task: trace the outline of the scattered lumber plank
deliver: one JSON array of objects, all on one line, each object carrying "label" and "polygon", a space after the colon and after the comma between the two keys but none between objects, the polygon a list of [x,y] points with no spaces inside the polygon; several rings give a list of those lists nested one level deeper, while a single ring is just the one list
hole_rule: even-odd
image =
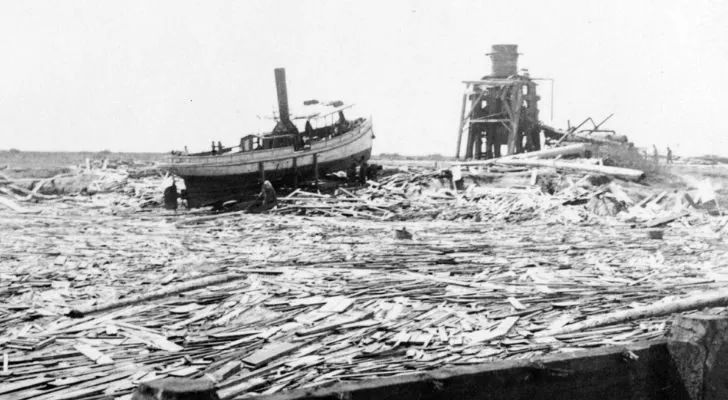
[{"label": "scattered lumber plank", "polygon": [[272,361],[292,352],[304,346],[307,342],[300,342],[296,343],[288,342],[284,342],[280,343],[271,343],[242,360],[246,364],[251,365],[257,368],[267,364]]},{"label": "scattered lumber plank", "polygon": [[39,213],[41,210],[32,210],[21,206],[8,198],[4,197],[5,196],[0,196],[0,204],[8,208],[17,213],[22,214],[30,214]]},{"label": "scattered lumber plank", "polygon": [[69,317],[79,318],[89,314],[137,304],[162,298],[184,292],[217,284],[246,278],[247,275],[235,273],[227,273],[229,274],[216,275],[187,282],[152,293],[134,296],[129,298],[109,303],[99,305],[82,307],[72,309],[68,314]]},{"label": "scattered lumber plank", "polygon": [[682,211],[663,217],[653,219],[649,221],[645,222],[644,227],[651,228],[661,226],[681,218],[685,216],[690,215],[690,213],[686,211]]},{"label": "scattered lumber plank", "polygon": [[175,226],[179,228],[199,224],[205,222],[213,221],[221,219],[231,218],[236,217],[247,214],[247,211],[237,211],[235,212],[227,212],[214,215],[210,215],[198,217],[184,219],[175,223]]}]

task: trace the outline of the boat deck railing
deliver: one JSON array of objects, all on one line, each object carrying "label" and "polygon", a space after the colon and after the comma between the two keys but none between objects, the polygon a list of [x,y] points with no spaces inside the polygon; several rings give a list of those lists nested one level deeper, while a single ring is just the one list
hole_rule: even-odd
[{"label": "boat deck railing", "polygon": [[[270,158],[276,158],[291,150],[293,146],[288,146],[279,148],[263,149],[258,149],[242,151],[229,151],[222,154],[209,155],[193,154],[174,154],[167,157],[168,164],[217,164],[227,161],[232,161],[244,154],[258,156],[251,159],[251,162],[261,162],[266,161]],[[360,134],[367,121],[363,120],[356,125],[355,128],[345,133],[331,137],[323,137],[298,150],[295,154],[300,152],[321,151],[331,144],[349,140],[350,137]],[[232,149],[240,149],[240,145],[229,148]]]}]

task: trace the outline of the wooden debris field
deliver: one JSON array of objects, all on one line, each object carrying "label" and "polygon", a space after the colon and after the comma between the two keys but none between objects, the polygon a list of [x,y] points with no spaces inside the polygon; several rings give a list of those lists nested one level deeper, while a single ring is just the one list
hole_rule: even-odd
[{"label": "wooden debris field", "polygon": [[[135,179],[108,193],[19,202],[26,212],[0,208],[0,347],[3,363],[0,372],[0,397],[11,399],[69,399],[128,398],[136,384],[159,377],[208,377],[216,381],[222,399],[410,374],[444,367],[533,358],[614,344],[628,344],[662,337],[669,328],[665,315],[552,335],[595,316],[656,304],[667,304],[688,295],[726,288],[727,276],[726,217],[713,217],[688,205],[682,192],[646,189],[624,181],[596,184],[581,176],[527,171],[525,185],[479,186],[453,191],[438,173],[401,172],[357,190],[342,190],[335,196],[297,192],[281,201],[278,208],[265,216],[236,213],[210,215],[187,211],[172,212],[143,207],[147,195],[161,180],[153,177]],[[545,175],[557,190],[548,196],[539,188]],[[662,239],[651,239],[646,228],[663,230]],[[409,231],[412,239],[398,239],[395,230]]]}]

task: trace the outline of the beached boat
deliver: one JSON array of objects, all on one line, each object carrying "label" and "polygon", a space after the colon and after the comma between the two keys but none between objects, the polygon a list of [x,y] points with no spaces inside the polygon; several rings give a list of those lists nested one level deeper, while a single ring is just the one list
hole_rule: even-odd
[{"label": "beached boat", "polygon": [[[271,132],[263,135],[249,135],[241,138],[239,146],[221,148],[213,143],[211,151],[193,154],[174,152],[162,167],[184,179],[188,206],[193,207],[220,204],[226,201],[244,199],[259,190],[263,181],[268,180],[278,187],[282,185],[295,186],[304,180],[315,179],[328,173],[349,168],[352,164],[360,165],[370,158],[373,140],[372,119],[362,118],[347,121],[343,112],[353,106],[339,102],[323,103],[312,101],[305,103],[313,109],[294,116],[289,115],[284,69],[275,69],[279,109],[275,127]],[[305,127],[300,130],[293,121],[303,123]]]}]

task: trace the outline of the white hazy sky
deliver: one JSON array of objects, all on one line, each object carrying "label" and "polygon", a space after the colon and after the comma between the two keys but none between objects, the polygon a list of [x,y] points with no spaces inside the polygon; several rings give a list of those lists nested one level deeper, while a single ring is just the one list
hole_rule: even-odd
[{"label": "white hazy sky", "polygon": [[[2,1],[0,9],[0,149],[57,150],[167,151],[188,145],[190,149],[206,149],[212,139],[235,145],[241,135],[264,128],[255,117],[275,109],[274,67],[286,67],[291,107],[308,98],[337,99],[357,103],[361,113],[374,117],[375,152],[454,155],[462,80],[477,79],[491,70],[486,54],[494,43],[517,43],[522,54],[518,64],[538,77],[555,78],[555,126],[563,127],[592,115],[596,120],[615,113],[608,127],[628,135],[638,145],[671,145],[678,154],[728,153],[727,126],[722,119],[728,112],[728,2],[722,1],[371,1]],[[549,122],[549,84],[541,85],[543,121]]]}]

